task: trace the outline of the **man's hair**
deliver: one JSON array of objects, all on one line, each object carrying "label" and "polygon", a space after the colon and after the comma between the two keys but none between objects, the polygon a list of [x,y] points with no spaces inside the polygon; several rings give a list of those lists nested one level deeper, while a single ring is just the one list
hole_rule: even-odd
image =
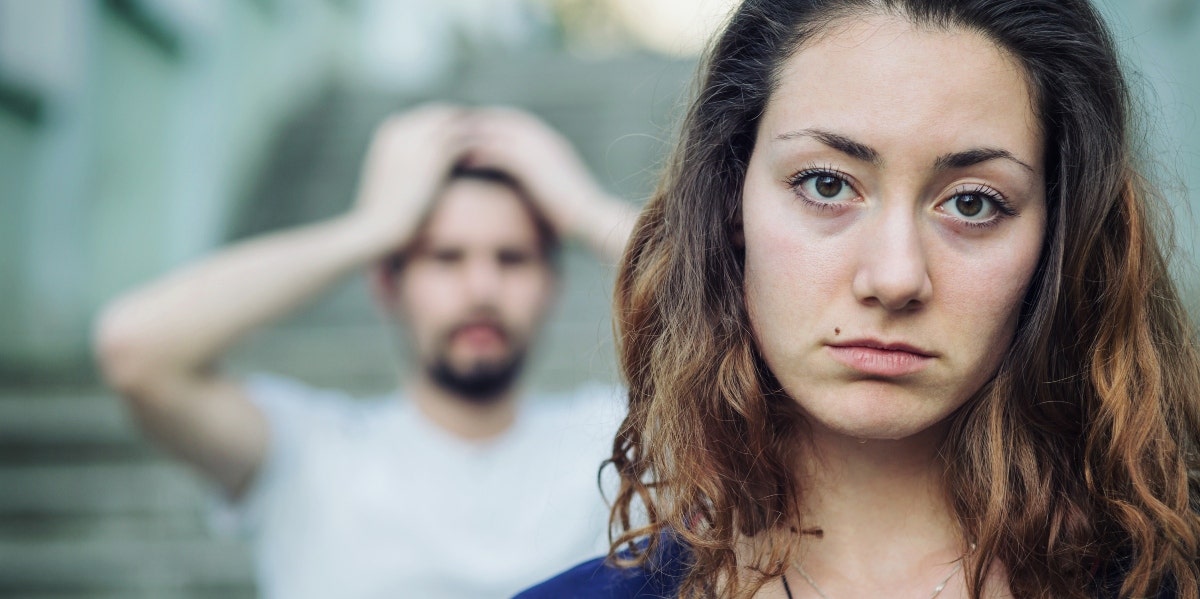
[{"label": "man's hair", "polygon": [[[507,187],[521,202],[534,225],[538,238],[538,243],[542,256],[553,271],[557,272],[561,250],[561,241],[550,222],[529,196],[523,185],[514,177],[505,171],[494,168],[471,167],[460,164],[453,167],[445,179],[441,193],[456,181],[476,181]],[[413,246],[409,246],[389,257],[387,263],[388,270],[394,273],[403,269]],[[422,221],[413,242],[419,241],[427,223]],[[430,210],[430,214],[437,210],[438,201],[436,198]]]},{"label": "man's hair", "polygon": [[[1128,122],[1130,99],[1110,34],[1093,6],[1083,0],[745,0],[711,48],[663,181],[640,217],[619,274],[615,296],[620,366],[629,383],[629,413],[614,443],[611,461],[622,480],[612,511],[613,557],[626,565],[648,563],[669,531],[690,547],[690,568],[680,596],[747,596],[791,564],[806,490],[796,474],[806,422],[756,349],[743,291],[743,253],[734,240],[746,171],[759,124],[785,61],[813,37],[841,20],[867,14],[897,14],[920,26],[978,31],[1009,53],[1024,68],[1046,145],[1047,228],[1040,261],[1024,300],[1016,333],[997,374],[951,417],[951,431],[942,448],[950,501],[961,530],[977,548],[964,557],[970,595],[978,599],[993,562],[1004,564],[1017,597],[1149,596],[1155,585],[1173,583],[1180,597],[1197,597],[1200,578],[1200,372],[1196,335],[1172,282],[1152,213],[1161,199],[1138,171]],[[752,536],[758,548],[749,563],[737,561],[736,543]],[[1106,578],[1094,570],[1112,565],[1122,570]],[[633,522],[636,513],[648,515],[645,525]]]}]

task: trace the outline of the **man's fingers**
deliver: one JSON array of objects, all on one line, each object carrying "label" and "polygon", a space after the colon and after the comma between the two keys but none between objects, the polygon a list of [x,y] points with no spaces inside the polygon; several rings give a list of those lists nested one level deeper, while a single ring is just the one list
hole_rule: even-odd
[{"label": "man's fingers", "polygon": [[460,137],[464,135],[461,130],[466,128],[467,112],[462,107],[446,104],[426,104],[407,112],[393,115],[385,119],[376,130],[372,146],[399,144],[414,145],[418,143],[445,138]]},{"label": "man's fingers", "polygon": [[471,138],[466,110],[457,106],[445,104],[427,104],[407,112],[388,117],[377,128],[368,152],[367,163],[369,169],[427,170],[450,166],[445,162],[452,162],[467,149]]}]

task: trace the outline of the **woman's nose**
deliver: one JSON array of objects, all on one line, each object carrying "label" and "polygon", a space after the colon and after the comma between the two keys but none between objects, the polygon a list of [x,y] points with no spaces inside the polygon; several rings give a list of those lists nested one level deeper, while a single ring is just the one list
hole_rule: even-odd
[{"label": "woman's nose", "polygon": [[908,208],[880,211],[869,224],[860,241],[858,252],[857,266],[852,285],[855,296],[862,303],[880,306],[890,311],[914,310],[928,302],[933,290],[928,268],[928,259],[917,220]]}]

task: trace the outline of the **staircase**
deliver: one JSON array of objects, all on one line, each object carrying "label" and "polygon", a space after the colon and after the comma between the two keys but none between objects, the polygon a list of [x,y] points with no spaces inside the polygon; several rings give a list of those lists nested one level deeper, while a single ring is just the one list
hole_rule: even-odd
[{"label": "staircase", "polygon": [[0,395],[0,596],[30,598],[69,597],[151,598],[254,597],[250,566],[245,548],[232,539],[218,539],[206,534],[199,505],[204,493],[195,479],[147,446],[114,399],[94,390],[38,390]]}]

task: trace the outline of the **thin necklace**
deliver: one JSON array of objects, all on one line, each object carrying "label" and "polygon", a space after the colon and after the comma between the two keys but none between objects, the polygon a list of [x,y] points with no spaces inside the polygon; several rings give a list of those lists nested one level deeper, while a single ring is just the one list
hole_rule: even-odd
[{"label": "thin necklace", "polygon": [[[828,595],[823,591],[803,568],[798,561],[792,564],[797,571],[819,596],[823,599],[830,599]],[[934,599],[940,595],[950,580],[961,570],[963,561],[960,557],[955,567],[950,574],[935,587],[929,599]],[[792,594],[786,578],[786,573],[783,576],[783,585],[788,599],[792,599]],[[973,543],[970,549],[974,549]]]}]

